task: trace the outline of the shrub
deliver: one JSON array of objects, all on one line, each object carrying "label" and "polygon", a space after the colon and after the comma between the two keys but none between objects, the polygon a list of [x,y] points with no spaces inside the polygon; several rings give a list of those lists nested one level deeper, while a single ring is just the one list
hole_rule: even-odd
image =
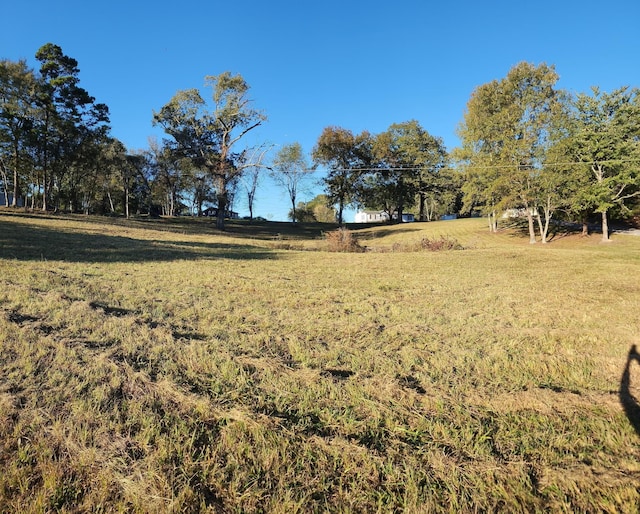
[{"label": "shrub", "polygon": [[339,229],[325,233],[325,237],[328,243],[328,250],[332,252],[364,252],[365,248],[361,246],[355,237],[354,237],[352,232],[345,228],[339,228]]},{"label": "shrub", "polygon": [[422,238],[420,242],[420,249],[430,251],[455,250],[460,250],[465,248],[454,238],[446,236],[441,236],[438,238],[430,239],[426,237]]},{"label": "shrub", "polygon": [[409,243],[394,243],[391,248],[391,251],[395,253],[401,253],[425,251],[434,251],[461,250],[465,247],[454,238],[446,236],[439,236],[441,237],[431,239],[427,237],[423,237],[420,241]]}]

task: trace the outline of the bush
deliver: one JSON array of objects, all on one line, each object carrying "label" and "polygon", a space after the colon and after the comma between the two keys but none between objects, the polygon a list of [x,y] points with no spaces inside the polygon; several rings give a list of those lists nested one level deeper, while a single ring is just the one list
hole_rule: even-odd
[{"label": "bush", "polygon": [[341,228],[336,230],[325,233],[325,237],[328,243],[328,250],[332,252],[353,252],[357,253],[365,251],[365,248],[361,246],[353,235],[352,232],[345,228]]},{"label": "bush", "polygon": [[423,250],[432,251],[455,250],[460,250],[465,248],[454,238],[442,236],[436,239],[422,238],[420,242],[420,248]]},{"label": "bush", "polygon": [[392,245],[391,252],[402,252],[437,251],[458,250],[463,250],[465,247],[454,238],[446,236],[439,236],[441,237],[431,239],[427,237],[423,237],[420,241],[411,243],[396,243]]}]

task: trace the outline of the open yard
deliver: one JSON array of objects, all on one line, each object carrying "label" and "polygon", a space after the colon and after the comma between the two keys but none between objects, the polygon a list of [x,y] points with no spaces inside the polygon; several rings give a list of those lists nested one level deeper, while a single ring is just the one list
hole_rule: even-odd
[{"label": "open yard", "polygon": [[[0,512],[535,512],[639,512],[640,500],[640,362],[627,360],[631,346],[640,343],[640,237],[614,234],[612,244],[600,244],[600,236],[557,235],[550,245],[533,245],[510,230],[491,236],[481,219],[357,228],[353,232],[368,253],[330,253],[321,234],[328,226],[233,222],[226,233],[216,232],[211,221],[186,219],[145,221],[0,213]],[[415,252],[423,239],[453,238],[465,249]]]}]

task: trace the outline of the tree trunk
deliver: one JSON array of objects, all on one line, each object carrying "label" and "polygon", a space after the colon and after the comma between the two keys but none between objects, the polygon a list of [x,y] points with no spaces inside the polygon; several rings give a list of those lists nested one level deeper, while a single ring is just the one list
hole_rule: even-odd
[{"label": "tree trunk", "polygon": [[296,217],[296,211],[295,196],[292,195],[291,197],[292,205],[292,221],[295,226],[297,220]]},{"label": "tree trunk", "polygon": [[36,195],[38,178],[38,174],[36,172],[35,176],[31,175],[31,183],[29,187],[30,187],[31,191],[31,210],[35,210],[35,199]]},{"label": "tree trunk", "polygon": [[549,214],[549,215],[545,217],[544,237],[544,238],[542,242],[544,243],[547,243],[547,236],[549,231],[549,227],[552,214]]},{"label": "tree trunk", "polygon": [[528,223],[528,227],[530,239],[530,244],[536,244],[536,240],[535,229],[532,210],[529,205],[528,202],[524,202],[524,206],[526,213]]},{"label": "tree trunk", "polygon": [[430,218],[429,214],[425,214],[425,197],[424,193],[419,193],[419,220],[422,221],[430,221]]},{"label": "tree trunk", "polygon": [[108,198],[111,211],[111,215],[112,214],[116,211],[115,210],[112,197],[109,190],[108,192],[107,190],[107,196]]},{"label": "tree trunk", "polygon": [[5,200],[4,201],[4,205],[8,207],[9,206],[9,202],[7,178],[6,168],[5,167],[4,162],[1,158],[0,161],[0,174],[2,178],[3,184],[4,196]]},{"label": "tree trunk", "polygon": [[3,177],[4,185],[4,204],[5,206],[9,206],[9,200],[8,191],[6,185],[6,176]]},{"label": "tree trunk", "polygon": [[544,228],[541,217],[538,212],[536,219],[541,237],[541,241],[542,243],[546,243],[546,235],[544,231]]},{"label": "tree trunk", "polygon": [[46,164],[43,170],[43,183],[42,204],[42,211],[47,211],[47,195],[48,197],[47,175]]},{"label": "tree trunk", "polygon": [[171,190],[169,202],[169,216],[173,217],[174,215],[175,217],[176,207],[176,192],[174,188],[171,189]]},{"label": "tree trunk", "polygon": [[129,191],[128,184],[125,183],[124,194],[125,212],[125,216],[128,220],[130,215],[129,212]]},{"label": "tree trunk", "polygon": [[602,214],[602,241],[605,242],[610,242],[608,224],[607,211],[603,211]]},{"label": "tree trunk", "polygon": [[216,222],[216,227],[220,230],[224,230],[225,226],[225,213],[227,206],[227,198],[226,191],[222,193],[217,195],[218,208]]},{"label": "tree trunk", "polygon": [[42,175],[43,179],[42,183],[43,187],[42,210],[45,211],[47,210],[47,204],[48,188],[47,184],[48,176],[48,149],[49,139],[48,135],[49,131],[49,110],[47,107],[45,110],[44,143],[43,144],[43,152]]},{"label": "tree trunk", "polygon": [[535,233],[535,228],[534,223],[533,216],[529,209],[527,209],[528,228],[529,232],[530,240],[530,244],[535,244],[537,243]]},{"label": "tree trunk", "polygon": [[548,243],[547,238],[550,223],[551,213],[545,210],[545,219],[543,224],[541,216],[538,213],[537,220],[540,232],[541,238],[541,242],[544,244]]},{"label": "tree trunk", "polygon": [[433,215],[435,211],[435,204],[433,201],[431,204],[427,203],[426,208],[426,221],[430,221],[429,222],[433,220]]},{"label": "tree trunk", "polygon": [[582,227],[581,232],[581,236],[584,237],[589,236],[589,226],[588,222],[589,214],[585,211],[581,211],[579,212],[581,227]]},{"label": "tree trunk", "polygon": [[13,182],[13,192],[12,207],[17,207],[18,203],[19,187],[19,176],[18,172],[19,162],[19,151],[17,141],[14,144],[14,159]]}]

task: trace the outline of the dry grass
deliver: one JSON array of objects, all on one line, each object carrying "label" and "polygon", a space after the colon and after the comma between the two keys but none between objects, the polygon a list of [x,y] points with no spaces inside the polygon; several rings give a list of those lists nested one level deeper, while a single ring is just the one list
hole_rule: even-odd
[{"label": "dry grass", "polygon": [[[464,251],[337,253],[322,251],[325,228],[303,227],[300,233],[271,233],[268,224],[258,226],[256,237],[241,223],[223,235],[198,220],[131,221],[8,215],[0,215],[0,463],[0,512],[253,512],[411,512],[492,511],[637,512],[640,507],[640,406],[640,366],[633,361],[625,381],[627,353],[640,334],[640,238],[619,235],[608,245],[570,235],[533,247],[510,232],[489,235],[480,219],[351,230],[365,246],[390,249],[442,238],[459,242]],[[284,249],[283,240],[296,245],[301,251]]]}]

